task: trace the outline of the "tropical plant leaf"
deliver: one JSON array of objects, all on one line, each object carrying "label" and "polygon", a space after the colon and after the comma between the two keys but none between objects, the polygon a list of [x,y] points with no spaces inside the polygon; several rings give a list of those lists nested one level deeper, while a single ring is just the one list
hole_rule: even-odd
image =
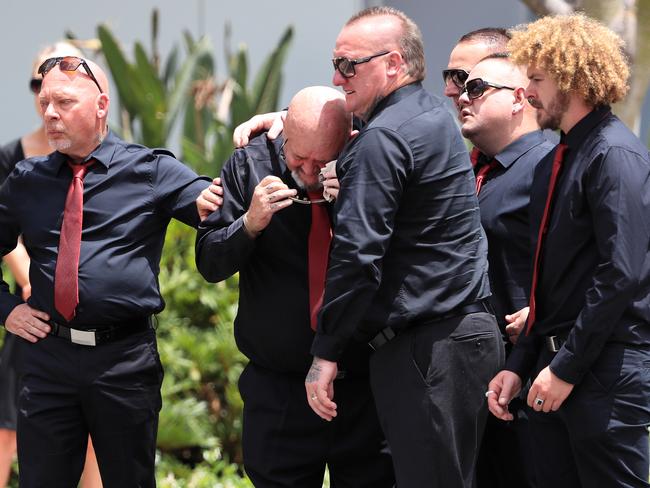
[{"label": "tropical plant leaf", "polygon": [[290,25],[284,32],[277,47],[266,60],[256,77],[251,96],[252,101],[251,106],[255,113],[266,113],[274,110],[277,106],[282,77],[281,76],[282,69],[293,35],[293,29]]}]

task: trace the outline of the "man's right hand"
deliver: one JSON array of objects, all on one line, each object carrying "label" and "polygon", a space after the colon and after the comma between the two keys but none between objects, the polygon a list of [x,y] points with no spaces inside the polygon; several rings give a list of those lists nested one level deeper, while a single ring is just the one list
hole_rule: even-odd
[{"label": "man's right hand", "polygon": [[488,386],[488,390],[486,393],[488,406],[491,413],[500,419],[508,421],[513,420],[513,415],[509,412],[508,407],[510,402],[520,391],[522,387],[522,383],[521,379],[516,373],[506,370],[502,370],[491,380]]},{"label": "man's right hand", "polygon": [[255,115],[252,118],[236,127],[233,136],[233,142],[236,148],[242,147],[248,144],[250,137],[264,130],[268,129],[267,138],[273,141],[282,132],[287,111],[280,111],[265,114]]},{"label": "man's right hand", "polygon": [[289,189],[287,185],[279,178],[275,176],[266,176],[256,187],[254,191],[250,206],[244,217],[244,222],[247,232],[253,235],[257,235],[268,226],[274,213],[289,206],[293,203],[288,197],[295,197],[298,192],[294,189]]},{"label": "man's right hand", "polygon": [[46,313],[30,307],[28,304],[24,303],[17,306],[11,311],[6,320],[5,325],[6,330],[30,342],[35,343],[39,340],[46,337],[52,328],[47,322],[51,317]]},{"label": "man's right hand", "polygon": [[196,200],[197,208],[200,220],[202,221],[221,206],[223,202],[223,189],[221,185],[221,181],[218,177],[213,179],[212,183],[208,188],[204,189]]}]

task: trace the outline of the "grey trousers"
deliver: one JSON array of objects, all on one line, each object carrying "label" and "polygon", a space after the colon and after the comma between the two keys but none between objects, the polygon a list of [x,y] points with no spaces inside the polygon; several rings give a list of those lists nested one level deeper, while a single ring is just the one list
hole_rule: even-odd
[{"label": "grey trousers", "polygon": [[381,424],[391,449],[398,488],[471,488],[474,484],[476,461],[479,447],[488,412],[484,395],[489,382],[503,365],[505,353],[495,317],[487,313],[474,313],[408,328],[378,349],[370,359],[371,384]]}]

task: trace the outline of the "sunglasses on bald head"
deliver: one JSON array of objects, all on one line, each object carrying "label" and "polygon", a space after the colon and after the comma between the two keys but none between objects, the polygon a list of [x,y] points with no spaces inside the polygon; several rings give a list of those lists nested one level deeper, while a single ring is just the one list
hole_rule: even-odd
[{"label": "sunglasses on bald head", "polygon": [[83,67],[86,73],[96,85],[101,93],[104,93],[101,87],[87,62],[83,59],[75,56],[66,56],[64,57],[55,57],[45,60],[38,69],[38,73],[44,78],[48,72],[58,65],[61,71],[72,72],[77,70],[81,66]]},{"label": "sunglasses on bald head", "polygon": [[515,90],[515,88],[490,82],[484,80],[480,78],[476,78],[466,82],[461,91],[461,95],[466,92],[469,99],[472,100],[482,97],[486,90],[490,88],[500,89]]},{"label": "sunglasses on bald head", "polygon": [[446,86],[450,80],[457,88],[462,89],[470,73],[462,69],[446,69],[442,71],[443,80]]},{"label": "sunglasses on bald head", "polygon": [[368,56],[362,58],[354,59],[349,59],[345,57],[337,57],[332,59],[333,67],[345,78],[350,78],[356,75],[355,65],[366,63],[377,57],[386,55],[390,53],[390,51],[383,51],[378,53]]}]

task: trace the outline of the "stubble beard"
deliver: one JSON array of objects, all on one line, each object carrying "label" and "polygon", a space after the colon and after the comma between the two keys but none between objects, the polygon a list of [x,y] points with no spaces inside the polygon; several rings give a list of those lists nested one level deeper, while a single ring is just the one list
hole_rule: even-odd
[{"label": "stubble beard", "polygon": [[307,185],[302,179],[299,175],[298,170],[294,170],[290,172],[292,176],[298,187],[304,190],[309,191],[314,191],[318,190],[322,188],[322,184],[319,182],[311,185]]},{"label": "stubble beard", "polygon": [[568,94],[562,93],[558,93],[549,103],[547,108],[541,109],[538,108],[537,115],[537,121],[541,129],[546,129],[557,130],[560,126],[562,118],[568,109],[570,99]]}]

